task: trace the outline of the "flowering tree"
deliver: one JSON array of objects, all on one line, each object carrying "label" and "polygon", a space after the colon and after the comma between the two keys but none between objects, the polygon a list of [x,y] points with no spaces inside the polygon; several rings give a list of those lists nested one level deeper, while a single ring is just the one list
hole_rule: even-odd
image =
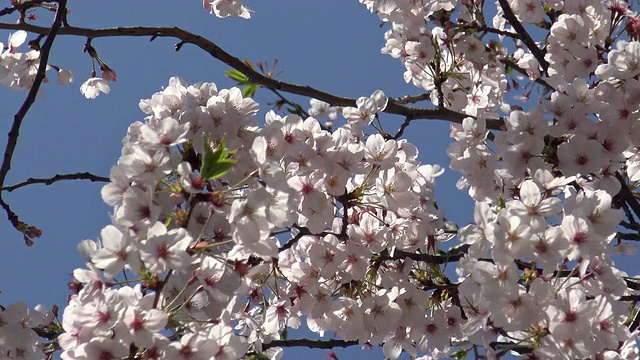
[{"label": "flowering tree", "polygon": [[[498,0],[495,5],[481,1],[425,0],[359,0],[389,26],[382,52],[400,60],[406,69],[404,79],[423,91],[422,95],[389,98],[380,90],[356,100],[277,80],[272,70],[237,58],[205,38],[178,28],[150,27],[108,28],[76,28],[68,15],[67,1],[13,0],[0,16],[17,16],[17,23],[0,22],[0,28],[13,30],[0,57],[0,82],[29,93],[13,121],[0,172],[0,205],[29,246],[42,232],[23,221],[2,197],[3,192],[32,184],[77,179],[107,182],[100,195],[114,210],[99,239],[81,241],[77,247],[87,266],[73,271],[72,296],[63,311],[39,306],[31,310],[22,302],[0,308],[0,359],[46,359],[58,352],[63,359],[279,359],[287,347],[382,346],[385,358],[397,359],[403,351],[417,358],[499,358],[510,354],[529,359],[638,359],[640,279],[615,267],[623,255],[633,255],[640,236],[640,204],[636,190],[640,179],[640,16],[624,1]],[[79,88],[89,100],[108,93],[117,73],[101,58],[91,40],[103,37],[169,37],[177,40],[176,50],[191,44],[232,68],[226,74],[240,86],[224,90],[208,82],[192,84],[173,76],[165,88],[138,103],[145,119],[132,123],[124,137],[122,152],[108,179],[89,173],[66,174],[5,186],[22,122],[48,76],[55,70],[60,85],[73,81],[73,73],[52,64],[49,55],[58,35],[86,38],[85,50],[94,64],[93,74]],[[450,222],[434,199],[435,181],[444,168],[420,163],[417,147],[402,139],[413,120],[439,119],[451,122],[450,168],[461,173],[457,186],[475,201],[473,225]],[[203,8],[218,17],[250,18],[253,13],[238,0],[205,0]],[[258,89],[271,89],[283,111],[258,116],[259,104],[251,98]],[[395,133],[384,132],[382,124],[389,115],[401,115],[405,120]],[[306,327],[327,340],[290,338],[290,329]],[[54,11],[53,24],[36,26],[37,11]],[[298,94],[310,98],[309,110],[286,96]]]}]

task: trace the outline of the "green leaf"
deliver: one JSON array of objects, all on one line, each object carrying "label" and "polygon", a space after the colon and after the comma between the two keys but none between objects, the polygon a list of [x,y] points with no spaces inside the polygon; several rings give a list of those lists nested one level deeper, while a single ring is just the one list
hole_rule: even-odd
[{"label": "green leaf", "polygon": [[470,350],[458,350],[453,354],[453,358],[457,360],[459,360],[466,359],[469,354]]},{"label": "green leaf", "polygon": [[204,153],[202,165],[200,170],[200,174],[202,178],[207,179],[212,175],[214,167],[221,154],[220,151],[221,151],[220,147],[215,151],[215,154],[211,148],[211,145],[209,141],[206,141],[204,147]]},{"label": "green leaf", "polygon": [[251,354],[246,357],[247,360],[269,360],[270,358],[265,355],[261,353],[253,353],[255,354]]},{"label": "green leaf", "polygon": [[499,209],[504,209],[506,206],[504,199],[500,196],[497,196],[496,199],[497,204]]},{"label": "green leaf", "polygon": [[231,70],[227,70],[224,72],[226,76],[235,81],[236,81],[241,84],[246,84],[250,83],[250,81],[248,77],[238,70],[233,69]]},{"label": "green leaf", "polygon": [[280,340],[287,340],[288,336],[288,329],[285,327],[282,331],[280,335]]},{"label": "green leaf", "polygon": [[231,168],[236,162],[236,160],[232,159],[224,162],[219,162],[216,167],[213,174],[208,178],[211,179],[216,179],[225,175]]},{"label": "green leaf", "polygon": [[205,145],[205,149],[200,174],[203,179],[216,179],[225,175],[228,171],[237,161],[237,160],[231,158],[238,150],[226,151],[226,140],[224,137],[214,152],[211,148],[211,144],[208,140]]},{"label": "green leaf", "polygon": [[257,89],[257,85],[253,84],[249,85],[248,85],[243,89],[242,94],[244,98],[250,98],[254,96]]}]

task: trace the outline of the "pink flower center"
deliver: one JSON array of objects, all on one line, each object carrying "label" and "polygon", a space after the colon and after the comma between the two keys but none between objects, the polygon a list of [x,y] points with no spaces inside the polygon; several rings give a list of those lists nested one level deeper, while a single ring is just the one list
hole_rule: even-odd
[{"label": "pink flower center", "polygon": [[161,259],[164,259],[168,256],[169,252],[168,246],[165,243],[157,248],[157,257]]}]

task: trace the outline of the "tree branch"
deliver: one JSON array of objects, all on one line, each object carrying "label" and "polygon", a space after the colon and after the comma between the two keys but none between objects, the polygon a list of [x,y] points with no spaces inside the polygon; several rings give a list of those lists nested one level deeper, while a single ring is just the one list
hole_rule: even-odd
[{"label": "tree branch", "polygon": [[640,279],[635,278],[631,277],[626,277],[622,278],[624,279],[629,289],[636,290],[640,290]]},{"label": "tree branch", "polygon": [[636,215],[636,216],[640,218],[640,203],[633,193],[629,188],[623,176],[618,172],[615,173],[616,179],[621,183],[621,189],[615,197],[619,197],[630,206],[633,211]]},{"label": "tree branch", "polygon": [[381,254],[383,260],[398,260],[407,258],[411,259],[415,261],[425,262],[431,264],[441,264],[459,261],[466,253],[470,245],[463,245],[438,255],[424,254],[407,252],[400,250],[395,250],[393,256],[385,255]]},{"label": "tree branch", "polygon": [[330,340],[321,340],[299,339],[289,339],[287,340],[274,340],[268,343],[264,343],[262,346],[263,350],[265,350],[274,347],[304,347],[320,349],[330,349],[338,347],[344,348],[361,344],[357,341],[349,341],[336,339]]},{"label": "tree branch", "polygon": [[474,30],[476,31],[488,33],[492,33],[508,37],[514,39],[521,39],[521,36],[517,33],[512,32],[498,29],[484,25],[480,25],[476,23],[468,23],[470,24],[460,26],[464,29]]},{"label": "tree branch", "polygon": [[294,109],[300,113],[300,115],[306,118],[310,116],[309,115],[300,105],[289,100],[281,94],[278,90],[272,88],[268,88],[281,100],[282,104],[286,104],[292,106],[293,108]]},{"label": "tree branch", "polygon": [[405,119],[398,130],[394,136],[390,137],[390,139],[397,140],[403,135],[406,129],[411,123],[413,119],[410,117],[406,117]]},{"label": "tree branch", "polygon": [[405,105],[411,103],[415,103],[421,101],[427,100],[431,99],[429,93],[425,93],[417,95],[410,96],[412,95],[407,95],[401,98],[399,98],[395,99],[396,103],[401,105]]},{"label": "tree branch", "polygon": [[[17,144],[21,126],[25,116],[35,101],[41,85],[45,77],[46,70],[51,49],[54,41],[66,17],[66,6],[67,0],[58,0],[58,8],[51,28],[44,28],[40,34],[47,36],[40,51],[40,59],[38,69],[32,86],[22,105],[14,117],[13,123],[8,135],[8,141],[5,149],[2,163],[0,167],[0,188],[4,185],[8,173],[11,167],[12,158]],[[2,197],[2,193],[0,190],[0,204],[7,214],[8,219],[14,227],[25,235],[25,240],[29,246],[30,239],[25,232],[24,225],[19,219],[16,213],[11,210],[9,206]]]},{"label": "tree branch", "polygon": [[63,174],[56,174],[55,176],[48,178],[29,178],[22,182],[9,186],[4,187],[0,187],[0,192],[3,191],[11,192],[18,189],[28,185],[34,184],[38,184],[51,185],[56,182],[64,180],[89,180],[92,182],[110,182],[109,178],[100,176],[87,172],[81,172],[83,173]]},{"label": "tree branch", "polygon": [[636,302],[640,301],[640,295],[624,295],[619,298],[618,301],[629,301]]},{"label": "tree branch", "polygon": [[627,240],[640,241],[640,234],[636,233],[624,233],[618,232],[616,236],[616,238],[622,239],[623,240]]},{"label": "tree branch", "polygon": [[[528,77],[526,70],[525,70],[519,66],[513,61],[509,59],[501,59],[500,62],[507,67],[512,69],[523,75]],[[552,86],[543,79],[539,77],[534,80],[534,82],[539,84],[545,87],[546,89],[551,90],[555,90]]]},{"label": "tree branch", "polygon": [[[317,99],[328,103],[333,106],[356,107],[356,99],[337,96],[306,85],[301,85],[280,81],[266,76],[256,71],[239,59],[231,55],[209,40],[177,27],[123,27],[95,29],[66,26],[59,31],[59,35],[72,35],[92,38],[125,36],[132,37],[151,37],[152,40],[158,37],[168,37],[180,40],[177,50],[185,44],[193,44],[220,61],[243,73],[252,82],[268,88]],[[391,97],[384,112],[390,114],[401,115],[415,119],[443,120],[461,124],[463,119],[471,116],[448,109],[430,109],[413,107],[404,105]],[[48,28],[27,24],[20,24],[0,23],[0,29],[21,30],[41,34],[47,33]],[[499,119],[487,119],[487,128],[497,130],[504,123]]]},{"label": "tree branch", "polygon": [[545,51],[539,48],[535,42],[513,12],[507,0],[498,0],[503,12],[503,16],[514,29],[519,36],[519,38],[531,52],[545,72],[548,70],[549,64],[545,59]]},{"label": "tree branch", "polygon": [[0,17],[2,16],[11,14],[17,11],[19,12],[23,12],[31,8],[37,7],[41,5],[46,2],[53,2],[50,0],[33,0],[31,1],[30,1],[15,5],[11,7],[7,7],[1,10],[0,11]]},{"label": "tree branch", "polygon": [[326,231],[319,234],[314,234],[306,227],[299,226],[294,224],[293,227],[298,230],[298,234],[297,234],[292,238],[287,241],[283,246],[278,249],[278,253],[284,251],[290,248],[294,245],[304,236],[315,236],[322,237],[332,233]]}]

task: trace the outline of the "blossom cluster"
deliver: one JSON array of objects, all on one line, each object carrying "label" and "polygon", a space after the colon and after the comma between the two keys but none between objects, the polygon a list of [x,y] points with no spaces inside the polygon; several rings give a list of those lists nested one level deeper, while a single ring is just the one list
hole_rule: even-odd
[{"label": "blossom cluster", "polygon": [[220,18],[233,17],[238,17],[246,19],[250,19],[250,9],[243,5],[242,0],[203,0],[203,6],[205,10],[215,15]]},{"label": "blossom cluster", "polygon": [[[26,40],[28,35],[26,31],[22,30],[18,30],[10,35],[6,46],[0,42],[0,79],[0,83],[11,88],[18,89],[29,90],[32,86],[38,70],[40,62],[40,51],[34,49],[25,53],[18,51]],[[70,71],[51,65],[47,65],[47,71],[51,68],[55,69],[58,75],[57,79],[58,83],[63,85],[73,81],[73,75]]]},{"label": "blossom cluster", "polygon": [[[102,191],[103,200],[114,207],[112,224],[102,229],[100,242],[84,241],[78,247],[88,260],[88,269],[74,271],[78,292],[64,311],[60,343],[64,358],[91,358],[90,351],[102,351],[118,357],[132,346],[170,358],[204,350],[197,343],[217,344],[214,354],[237,358],[249,351],[261,351],[260,344],[276,339],[285,326],[297,327],[303,318],[318,332],[332,331],[345,338],[379,342],[400,326],[406,327],[419,318],[408,312],[401,317],[407,298],[420,297],[417,287],[407,277],[411,265],[403,260],[391,260],[390,251],[433,251],[434,242],[441,236],[445,223],[433,200],[433,180],[443,172],[439,167],[419,164],[417,148],[407,142],[384,139],[379,133],[364,138],[361,128],[386,106],[386,97],[380,91],[358,102],[359,108],[344,108],[343,113],[350,121],[332,133],[324,131],[316,119],[266,113],[264,128],[253,119],[259,104],[242,96],[239,88],[218,90],[212,82],[190,85],[172,77],[167,88],[139,104],[148,117],[130,126],[120,159],[111,171],[111,181]],[[229,153],[235,164],[214,176],[208,176],[207,157],[214,154]],[[140,283],[133,287],[115,279],[123,271]],[[405,281],[414,290],[408,295],[398,282]],[[460,309],[451,308],[448,315],[460,319]],[[279,245],[285,234],[290,233],[289,246]],[[162,331],[169,327],[175,332],[168,338]],[[374,256],[380,259],[374,270],[371,265]],[[420,308],[428,306],[424,297]]]},{"label": "blossom cluster", "polygon": [[[18,51],[27,39],[28,33],[22,29],[10,35],[6,46],[0,42],[0,83],[14,89],[29,90],[32,86],[41,62],[39,45],[28,43],[32,50],[25,52]],[[91,77],[81,85],[80,92],[88,99],[94,99],[101,93],[109,94],[111,90],[109,83],[116,80],[116,73],[100,59],[92,48],[89,52],[93,60],[98,60],[102,76],[97,76],[95,65]],[[220,18],[232,16],[250,19],[250,10],[239,0],[203,0],[203,8]],[[62,85],[73,82],[74,76],[71,71],[47,63],[46,70],[54,69],[57,73],[57,82]],[[49,4],[44,3],[54,9],[58,8],[56,3]],[[32,21],[36,16],[27,18]],[[44,83],[49,81],[45,78]]]},{"label": "blossom cluster", "polygon": [[[338,108],[314,99],[308,116],[267,114],[258,122],[259,104],[236,88],[220,89],[213,83],[189,84],[174,76],[166,88],[138,104],[147,117],[129,127],[119,159],[100,194],[112,208],[111,221],[96,240],[85,240],[77,246],[88,265],[73,272],[72,295],[59,324],[43,308],[30,312],[21,304],[0,312],[0,330],[23,334],[13,342],[0,342],[1,354],[15,357],[22,351],[40,358],[43,347],[32,329],[57,329],[62,359],[131,358],[158,359],[236,359],[254,354],[277,360],[282,354],[278,340],[303,324],[314,333],[381,347],[386,358],[397,359],[404,350],[414,357],[464,357],[482,347],[485,358],[498,358],[508,353],[531,359],[638,359],[638,281],[616,267],[617,256],[636,253],[620,232],[640,228],[619,194],[640,180],[640,105],[638,17],[625,2],[500,0],[491,26],[485,23],[484,10],[471,1],[429,0],[359,0],[390,25],[382,52],[403,61],[406,81],[427,92],[434,106],[461,113],[465,120],[451,126],[450,168],[463,174],[457,184],[475,201],[474,223],[461,228],[449,221],[434,199],[435,179],[443,173],[441,166],[421,164],[417,147],[377,129],[375,125],[391,100],[380,90],[357,100],[354,107]],[[249,10],[238,0],[203,1],[204,8],[219,17],[249,17]],[[543,87],[540,102],[525,109],[510,103],[531,97],[531,90],[517,98],[504,95],[525,79]],[[549,29],[542,49],[515,26]],[[486,127],[498,119],[504,123],[499,129]],[[499,45],[506,37],[514,40],[514,46]],[[511,74],[514,68],[523,74],[521,80]],[[456,236],[462,245],[446,243]],[[19,33],[10,43],[21,43]],[[457,262],[455,272],[446,266]]]},{"label": "blossom cluster", "polygon": [[3,359],[14,359],[45,360],[44,348],[48,347],[54,343],[44,344],[41,340],[41,336],[43,332],[38,333],[36,330],[43,330],[50,326],[54,319],[54,315],[49,309],[42,305],[38,305],[35,309],[29,309],[26,303],[22,302],[18,302],[5,307],[0,308],[0,353]]},{"label": "blossom cluster", "polygon": [[[461,282],[458,290],[467,302],[469,320],[462,331],[472,343],[488,346],[496,337],[533,348],[534,358],[637,358],[636,335],[629,332],[627,319],[635,315],[632,304],[618,301],[629,293],[625,273],[617,269],[611,255],[635,253],[635,247],[615,239],[624,213],[612,207],[612,199],[628,181],[638,181],[638,152],[640,137],[637,51],[638,41],[607,37],[626,27],[631,38],[637,16],[625,2],[508,1],[506,9],[499,0],[492,30],[484,21],[482,10],[470,2],[426,1],[417,2],[360,0],[373,12],[393,25],[385,34],[386,44],[382,52],[402,60],[407,70],[405,80],[429,92],[434,105],[447,107],[471,115],[459,125],[452,125],[451,136],[455,141],[446,152],[451,158],[451,168],[462,173],[457,187],[469,189],[469,194],[476,202],[474,217],[476,223],[460,229],[459,238],[471,248],[457,269]],[[487,31],[500,34],[499,42],[516,31],[504,20],[507,10],[521,23],[551,28],[544,44],[544,67],[537,55],[543,50],[525,46],[518,41],[512,53],[505,47],[496,47],[481,40]],[[538,105],[527,110],[509,105],[503,94],[511,87],[505,69],[515,65],[533,81],[542,80],[548,94]],[[487,119],[506,113],[501,131],[489,131],[486,126]],[[545,16],[550,15],[552,21],[545,24]],[[477,260],[491,256],[492,262]],[[457,22],[448,21],[454,16],[458,16]]]}]

